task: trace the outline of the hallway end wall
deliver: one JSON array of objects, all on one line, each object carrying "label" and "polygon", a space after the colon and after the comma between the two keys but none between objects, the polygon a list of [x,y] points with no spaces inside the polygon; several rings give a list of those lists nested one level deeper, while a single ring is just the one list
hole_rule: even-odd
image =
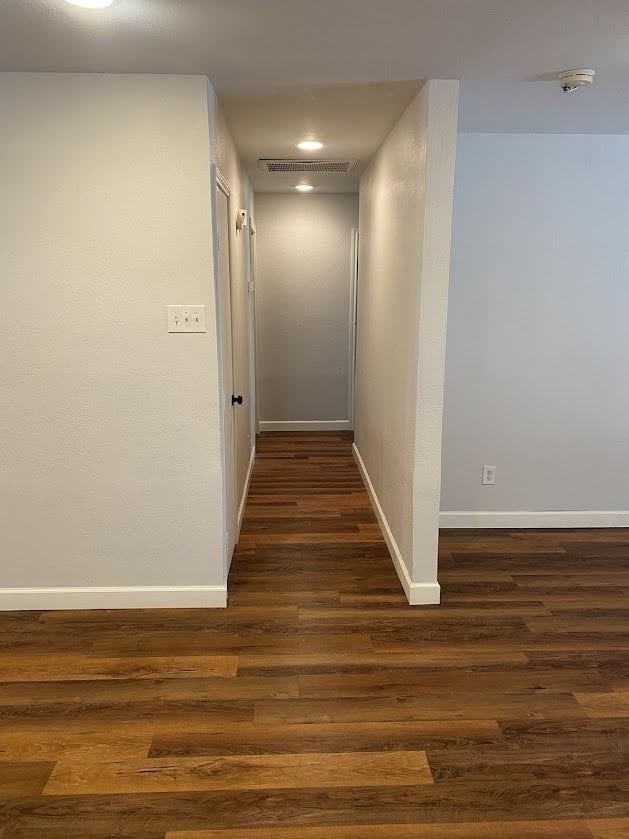
[{"label": "hallway end wall", "polygon": [[358,228],[358,198],[356,194],[304,194],[258,193],[256,197],[257,245],[256,317],[258,354],[259,417],[261,430],[327,430],[351,428],[353,336],[353,232]]}]

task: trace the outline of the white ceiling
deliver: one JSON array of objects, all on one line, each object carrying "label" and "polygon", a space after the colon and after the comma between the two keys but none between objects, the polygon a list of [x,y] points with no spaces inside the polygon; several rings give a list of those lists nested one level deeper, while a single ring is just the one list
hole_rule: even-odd
[{"label": "white ceiling", "polygon": [[434,77],[467,79],[528,80],[574,66],[593,66],[599,70],[602,84],[616,72],[626,74],[629,69],[629,0],[315,0],[116,0],[110,9],[94,11],[71,6],[60,0],[2,0],[0,7],[0,70],[30,70],[207,73],[220,93],[281,89],[286,87],[392,81]]},{"label": "white ceiling", "polygon": [[[298,134],[308,129],[327,141],[326,153],[367,157],[401,110],[413,85],[360,87],[348,95],[348,86],[432,78],[462,78],[461,126],[462,130],[629,133],[629,0],[312,0],[115,0],[111,8],[96,11],[77,8],[59,0],[0,0],[0,70],[99,72],[193,73],[208,74],[225,105],[238,143],[251,165],[256,157],[286,154]],[[559,71],[584,66],[598,70],[593,89],[564,97],[554,79]]]},{"label": "white ceiling", "polygon": [[593,87],[569,94],[563,94],[554,72],[551,79],[519,82],[472,80],[462,82],[460,96],[460,130],[478,132],[562,133],[629,133],[629,67],[614,76],[597,73]]},{"label": "white ceiling", "polygon": [[[355,191],[362,171],[389,131],[420,88],[421,82],[378,84],[307,88],[270,95],[234,95],[221,98],[221,103],[254,189],[258,191],[285,191],[300,182],[308,182],[327,192]],[[326,175],[306,176],[267,174],[258,165],[258,159],[274,157],[347,160],[358,160],[358,166],[348,175]],[[298,141],[313,138],[324,142],[324,148],[318,152],[302,152],[295,147]]]}]

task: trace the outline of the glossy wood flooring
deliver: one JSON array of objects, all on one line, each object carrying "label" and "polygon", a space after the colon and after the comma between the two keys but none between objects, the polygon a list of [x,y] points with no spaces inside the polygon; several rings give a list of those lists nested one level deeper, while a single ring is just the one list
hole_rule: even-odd
[{"label": "glossy wood flooring", "polygon": [[3,839],[263,839],[618,839],[629,836],[629,535],[628,531],[448,532],[441,537],[442,607],[407,607],[351,455],[351,437],[335,433],[262,436],[241,538],[233,564],[228,610],[19,613],[0,615],[0,833]]}]

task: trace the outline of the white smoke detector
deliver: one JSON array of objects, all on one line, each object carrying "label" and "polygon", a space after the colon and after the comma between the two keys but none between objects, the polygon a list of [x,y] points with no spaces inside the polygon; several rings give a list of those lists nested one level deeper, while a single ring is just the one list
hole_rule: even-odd
[{"label": "white smoke detector", "polygon": [[591,86],[595,75],[595,70],[589,69],[577,69],[564,72],[560,74],[559,79],[562,89],[564,93],[570,93],[584,87]]}]

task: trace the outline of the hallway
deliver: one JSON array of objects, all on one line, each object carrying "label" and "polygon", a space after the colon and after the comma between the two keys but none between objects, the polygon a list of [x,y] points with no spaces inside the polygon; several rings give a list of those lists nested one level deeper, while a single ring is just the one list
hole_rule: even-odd
[{"label": "hallway", "polygon": [[0,614],[4,650],[0,668],[0,834],[3,839],[412,839],[610,839],[629,835],[629,670],[628,531],[459,531],[442,534],[443,604],[437,608],[407,606],[351,455],[351,433],[262,434],[240,543],[233,561],[228,609],[21,612]]},{"label": "hallway", "polygon": [[[372,590],[396,601],[405,601],[351,450],[352,431],[267,433],[259,436],[255,463],[244,520],[229,579],[229,605],[262,604],[272,599],[274,605],[279,605],[278,599],[295,606],[323,608],[338,605],[340,594],[348,597],[368,594]],[[338,635],[338,652],[364,649],[355,633],[344,630]],[[299,644],[307,644],[308,633],[299,632]],[[280,579],[282,592],[276,591]],[[327,642],[321,651],[329,651]]]}]

